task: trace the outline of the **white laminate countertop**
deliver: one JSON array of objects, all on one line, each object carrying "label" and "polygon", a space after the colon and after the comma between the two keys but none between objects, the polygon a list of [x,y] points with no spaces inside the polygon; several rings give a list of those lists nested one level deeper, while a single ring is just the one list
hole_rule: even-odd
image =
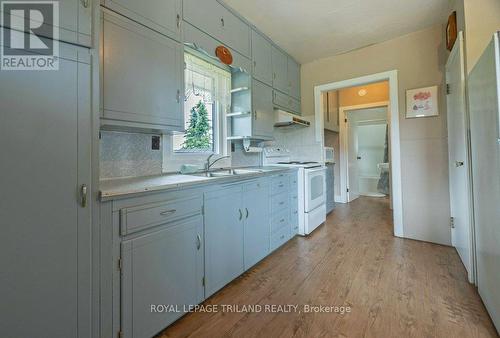
[{"label": "white laminate countertop", "polygon": [[149,192],[154,192],[206,184],[244,180],[249,178],[267,175],[281,171],[287,171],[293,169],[286,167],[246,167],[241,169],[251,169],[256,171],[252,173],[236,175],[215,177],[203,177],[186,174],[167,174],[127,178],[104,179],[100,180],[99,195],[101,201],[111,200]]}]

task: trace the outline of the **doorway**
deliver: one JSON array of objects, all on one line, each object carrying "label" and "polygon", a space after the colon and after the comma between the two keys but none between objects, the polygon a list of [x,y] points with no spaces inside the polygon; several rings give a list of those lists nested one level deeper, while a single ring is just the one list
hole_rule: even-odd
[{"label": "doorway", "polygon": [[377,198],[390,196],[390,184],[389,180],[390,166],[388,154],[389,150],[387,117],[388,111],[388,106],[383,106],[379,107],[345,110],[344,115],[347,120],[346,124],[347,136],[346,148],[347,156],[346,169],[348,186],[347,189],[348,202],[352,201],[360,196],[377,197]]},{"label": "doorway", "polygon": [[345,149],[348,142],[347,138],[348,134],[347,125],[348,119],[345,113],[351,110],[355,110],[378,107],[387,107],[388,143],[388,163],[390,163],[388,173],[391,202],[391,206],[393,213],[394,235],[400,237],[404,237],[402,205],[401,170],[400,139],[399,134],[399,114],[398,81],[397,70],[390,71],[316,86],[314,90],[315,108],[315,113],[316,141],[321,143],[324,147],[324,121],[322,96],[326,92],[359,86],[363,86],[386,81],[389,87],[388,101],[378,102],[352,107],[346,106],[339,110],[339,125],[340,159],[339,163],[340,175],[339,179],[340,193],[340,202],[347,203],[349,198],[347,188],[349,187],[347,169],[348,157],[348,153]]}]

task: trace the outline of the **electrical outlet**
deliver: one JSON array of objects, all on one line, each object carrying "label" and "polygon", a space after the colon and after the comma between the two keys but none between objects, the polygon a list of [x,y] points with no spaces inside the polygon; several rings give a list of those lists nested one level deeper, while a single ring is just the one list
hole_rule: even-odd
[{"label": "electrical outlet", "polygon": [[151,144],[152,150],[160,150],[160,136],[152,136],[152,146]]}]

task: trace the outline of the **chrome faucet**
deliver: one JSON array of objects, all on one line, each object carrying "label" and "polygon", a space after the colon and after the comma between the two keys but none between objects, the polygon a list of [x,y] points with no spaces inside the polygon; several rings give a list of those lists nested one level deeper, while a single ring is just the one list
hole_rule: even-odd
[{"label": "chrome faucet", "polygon": [[207,159],[205,165],[205,171],[210,171],[210,169],[214,164],[220,160],[227,158],[231,157],[229,156],[223,156],[217,159],[212,162],[210,162],[211,158],[217,154],[211,154]]}]

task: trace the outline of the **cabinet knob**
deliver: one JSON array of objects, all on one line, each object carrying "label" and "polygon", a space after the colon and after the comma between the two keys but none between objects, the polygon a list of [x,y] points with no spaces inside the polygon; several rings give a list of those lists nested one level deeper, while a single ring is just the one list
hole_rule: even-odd
[{"label": "cabinet knob", "polygon": [[91,0],[80,0],[81,3],[84,8],[88,8],[89,6],[89,1]]},{"label": "cabinet knob", "polygon": [[180,14],[177,14],[176,17],[176,23],[178,30],[180,27]]},{"label": "cabinet knob", "polygon": [[200,250],[201,246],[201,238],[200,234],[197,234],[197,246],[196,244],[197,250]]},{"label": "cabinet knob", "polygon": [[225,25],[224,18],[219,19],[221,20],[221,26],[224,27]]}]

